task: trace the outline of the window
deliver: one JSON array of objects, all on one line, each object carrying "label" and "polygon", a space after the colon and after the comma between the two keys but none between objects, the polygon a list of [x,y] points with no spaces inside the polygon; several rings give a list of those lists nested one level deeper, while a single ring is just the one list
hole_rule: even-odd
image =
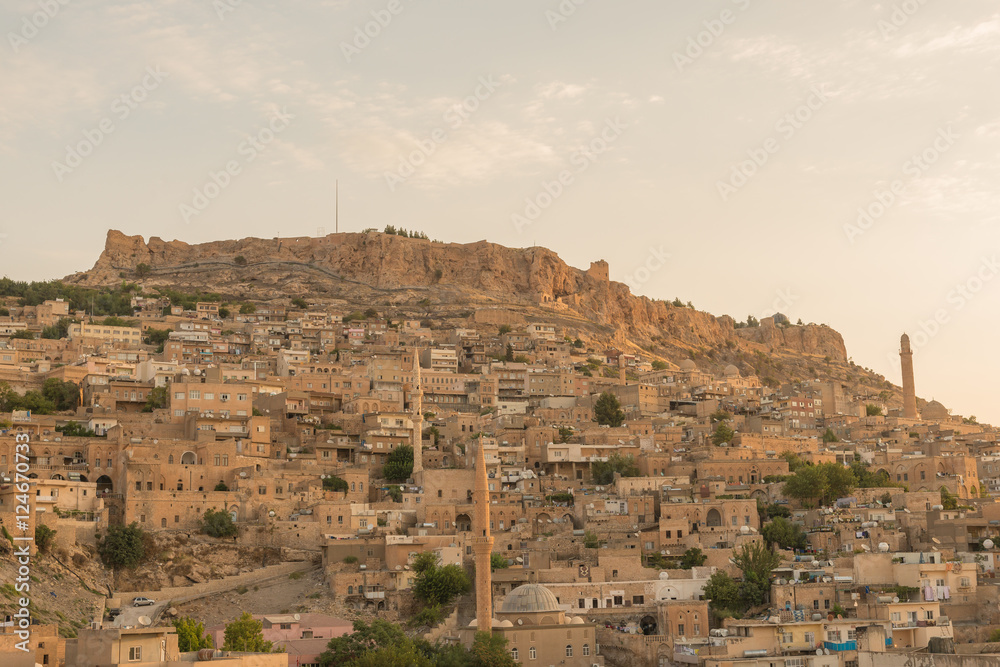
[{"label": "window", "polygon": [[513,659],[515,661],[519,659],[519,652],[517,648],[516,647],[511,649],[511,655]]},{"label": "window", "polygon": [[815,632],[806,632],[805,635],[805,642],[810,645],[815,645]]},{"label": "window", "polygon": [[573,650],[572,645],[568,644],[567,644],[565,648],[565,653],[566,657],[572,657],[573,655]]},{"label": "window", "polygon": [[200,390],[190,390],[189,393],[189,399],[194,400],[200,400]]},{"label": "window", "polygon": [[137,646],[129,647],[129,661],[141,661],[141,647]]},{"label": "window", "polygon": [[584,644],[582,648],[582,655],[585,656],[589,656],[590,654],[590,649],[589,644]]},{"label": "window", "polygon": [[685,626],[683,623],[679,623],[677,627],[678,627],[678,634],[683,636],[685,633]]},{"label": "window", "polygon": [[533,646],[529,648],[529,659],[533,660],[537,658],[537,653],[535,647],[534,648]]},{"label": "window", "polygon": [[782,643],[788,644],[793,642],[793,634],[789,632],[783,632],[781,638]]}]

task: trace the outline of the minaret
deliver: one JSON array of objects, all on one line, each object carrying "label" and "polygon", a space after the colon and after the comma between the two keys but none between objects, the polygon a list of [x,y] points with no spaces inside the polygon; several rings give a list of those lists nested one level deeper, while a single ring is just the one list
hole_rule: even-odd
[{"label": "minaret", "polygon": [[491,558],[493,542],[490,526],[490,497],[482,437],[478,445],[473,498],[474,503],[473,546],[475,557],[476,594],[477,616],[477,631],[491,633],[492,623],[492,595]]},{"label": "minaret", "polygon": [[913,419],[918,419],[915,392],[912,352],[908,335],[904,333],[901,338],[901,344],[900,355],[902,375],[903,403],[903,414],[904,418]]},{"label": "minaret", "polygon": [[414,375],[411,390],[411,398],[413,413],[412,419],[413,425],[413,475],[422,472],[422,446],[423,412],[422,405],[423,393],[418,351],[414,347],[413,354]]}]

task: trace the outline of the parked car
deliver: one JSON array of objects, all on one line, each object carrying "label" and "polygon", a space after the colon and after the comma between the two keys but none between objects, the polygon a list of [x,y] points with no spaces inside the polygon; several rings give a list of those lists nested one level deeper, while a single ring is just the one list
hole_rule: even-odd
[{"label": "parked car", "polygon": [[151,606],[156,604],[154,600],[144,597],[136,597],[133,601],[133,607],[147,606]]},{"label": "parked car", "polygon": [[109,619],[113,621],[120,615],[122,610],[119,608],[110,608],[107,612]]}]

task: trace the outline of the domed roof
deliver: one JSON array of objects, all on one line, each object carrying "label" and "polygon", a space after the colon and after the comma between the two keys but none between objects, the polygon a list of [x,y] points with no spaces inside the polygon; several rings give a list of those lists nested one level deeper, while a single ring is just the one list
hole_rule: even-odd
[{"label": "domed roof", "polygon": [[532,613],[537,612],[560,611],[559,604],[554,594],[543,586],[536,584],[525,584],[514,589],[505,597],[499,613]]},{"label": "domed roof", "polygon": [[685,359],[687,360],[682,361],[679,368],[683,371],[693,371],[698,369],[694,361],[690,359]]},{"label": "domed roof", "polygon": [[949,415],[947,408],[935,399],[927,404],[922,411],[922,415],[924,419],[932,419],[947,418]]},{"label": "domed roof", "polygon": [[734,365],[730,364],[725,368],[724,373],[726,377],[739,377],[740,373],[739,369]]}]

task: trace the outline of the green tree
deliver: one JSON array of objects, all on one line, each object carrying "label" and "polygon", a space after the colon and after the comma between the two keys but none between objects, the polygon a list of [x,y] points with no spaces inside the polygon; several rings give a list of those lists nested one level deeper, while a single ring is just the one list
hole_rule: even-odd
[{"label": "green tree", "polygon": [[35,535],[35,543],[38,550],[42,553],[47,553],[57,531],[53,530],[46,525],[38,523],[40,524],[36,524]]},{"label": "green tree", "polygon": [[833,431],[829,426],[823,434],[822,438],[823,442],[828,443],[839,442],[839,439]]},{"label": "green tree", "polygon": [[585,530],[584,537],[584,548],[599,548],[602,542],[596,533],[589,530]]},{"label": "green tree", "polygon": [[806,502],[818,501],[827,494],[826,478],[822,470],[815,466],[805,466],[789,477],[784,484],[782,492],[786,496]]},{"label": "green tree", "polygon": [[654,360],[651,365],[654,371],[660,371],[668,369],[668,364],[666,362],[659,360]]},{"label": "green tree", "polygon": [[414,580],[413,591],[415,597],[428,605],[449,605],[454,598],[469,591],[471,587],[471,582],[467,573],[461,566],[453,564],[441,566],[436,555],[431,553],[434,559],[434,563],[422,563],[419,571],[416,562],[412,568],[417,574]]},{"label": "green tree", "polygon": [[55,325],[43,327],[41,334],[42,339],[62,339],[67,337],[69,325],[77,321],[67,318],[60,318]]},{"label": "green tree", "polygon": [[214,642],[211,636],[204,635],[205,629],[203,623],[196,621],[193,617],[185,616],[174,619],[172,622],[177,634],[179,651],[184,652],[196,651],[207,648],[214,648]]},{"label": "green tree", "polygon": [[505,355],[504,360],[508,362],[514,362],[514,348],[512,344],[508,343],[505,349]]},{"label": "green tree", "polygon": [[831,462],[818,466],[823,472],[826,480],[827,498],[830,503],[836,499],[849,496],[856,487],[856,480],[850,468],[847,468],[840,464]]},{"label": "green tree", "polygon": [[780,456],[787,461],[789,468],[789,472],[794,473],[799,469],[810,464],[805,461],[795,453],[790,451],[785,451]]},{"label": "green tree", "polygon": [[746,608],[757,606],[767,601],[770,590],[770,574],[781,562],[781,557],[763,542],[755,541],[743,545],[740,549],[734,551],[731,559],[734,565],[741,570],[743,579],[740,585],[740,595]]},{"label": "green tree", "polygon": [[[226,319],[230,317],[231,312],[229,308],[224,306],[221,306],[218,311],[218,316],[219,314],[220,319]],[[231,335],[231,333],[227,335]]]},{"label": "green tree", "polygon": [[783,549],[791,549],[804,550],[808,545],[807,538],[801,527],[781,517],[777,517],[761,527],[761,535],[770,546],[776,544]]},{"label": "green tree", "polygon": [[214,491],[219,492],[225,492],[229,491],[229,487],[225,483],[224,481],[220,480],[214,488]]},{"label": "green tree", "polygon": [[223,510],[207,509],[199,523],[200,529],[202,532],[216,538],[224,538],[233,537],[237,535],[239,531],[238,527],[234,522],[229,512]]},{"label": "green tree", "polygon": [[65,436],[70,437],[96,437],[96,432],[76,422],[71,420],[63,426],[57,426],[56,430]]},{"label": "green tree", "polygon": [[145,263],[136,264],[135,273],[138,278],[143,279],[147,277],[151,274],[151,268],[149,264]]},{"label": "green tree", "polygon": [[621,407],[619,399],[613,394],[609,392],[603,392],[596,401],[594,408],[594,412],[596,420],[599,424],[614,427],[619,427],[625,422],[625,415]]},{"label": "green tree", "polygon": [[510,325],[505,324],[500,326],[497,333],[501,336],[508,334],[513,330]]},{"label": "green tree", "polygon": [[157,329],[152,327],[147,329],[146,328],[144,342],[147,344],[157,346],[157,352],[159,353],[163,351],[166,340],[167,341],[172,330],[168,329]]},{"label": "green tree", "polygon": [[239,618],[226,625],[224,633],[224,643],[221,650],[254,653],[260,653],[283,652],[274,648],[273,642],[264,639],[262,622],[253,618],[249,612],[243,612]]},{"label": "green tree", "polygon": [[154,387],[147,395],[147,401],[142,411],[149,413],[157,409],[163,409],[167,407],[168,399],[168,391],[166,387]]},{"label": "green tree", "polygon": [[690,569],[704,565],[708,558],[708,556],[702,553],[701,548],[693,547],[685,551],[681,558],[680,567],[682,569]]},{"label": "green tree", "polygon": [[941,506],[946,510],[956,510],[958,507],[958,497],[950,493],[948,489],[943,485],[940,489]]},{"label": "green tree", "polygon": [[35,338],[35,334],[31,331],[26,329],[16,331],[12,336],[11,334],[11,339],[17,339],[32,340]]},{"label": "green tree", "polygon": [[880,406],[872,404],[866,404],[866,416],[881,416],[883,413],[882,409]]},{"label": "green tree", "polygon": [[252,303],[247,302],[240,305],[240,311],[239,309],[240,314],[252,314],[256,312],[256,306]]},{"label": "green tree", "polygon": [[720,421],[712,435],[712,442],[716,446],[731,442],[735,434],[735,432],[729,427],[725,421]]},{"label": "green tree", "polygon": [[133,569],[145,558],[145,531],[135,522],[127,526],[113,524],[109,525],[106,535],[98,542],[98,552],[107,567],[115,569]]},{"label": "green tree", "polygon": [[322,480],[322,485],[324,490],[335,491],[340,491],[344,492],[348,491],[348,483],[343,479],[334,475],[329,475]]},{"label": "green tree", "polygon": [[291,300],[291,304],[297,308],[302,309],[307,309],[308,305],[307,301],[301,297],[296,297]]},{"label": "green tree", "polygon": [[712,423],[731,420],[733,416],[730,412],[720,408],[712,413],[711,412],[710,419]]},{"label": "green tree", "polygon": [[491,554],[490,563],[491,571],[494,571],[498,569],[507,569],[509,566],[508,559],[499,553],[493,552]]},{"label": "green tree", "polygon": [[234,263],[238,266],[246,266],[248,262],[247,261],[245,257],[241,255],[239,255],[234,258]]},{"label": "green tree", "polygon": [[520,663],[514,660],[507,646],[507,640],[500,634],[494,634],[483,632],[476,632],[471,652],[472,661],[470,667],[517,667]]},{"label": "green tree", "polygon": [[1000,642],[1000,628],[995,628],[990,634],[987,641],[991,643],[995,643]]},{"label": "green tree", "polygon": [[574,431],[571,427],[560,426],[558,430],[559,434],[559,438],[561,443],[568,443],[569,439],[573,435]]},{"label": "green tree", "polygon": [[79,404],[79,386],[72,382],[61,380],[57,378],[49,378],[45,380],[42,389],[42,396],[53,404],[56,410],[61,411],[74,410]]},{"label": "green tree", "polygon": [[720,570],[711,575],[704,589],[704,597],[709,600],[714,611],[734,613],[742,611],[743,607],[738,583],[734,580],[724,570]]},{"label": "green tree", "polygon": [[636,477],[640,475],[639,468],[635,465],[633,455],[623,455],[616,452],[608,456],[608,461],[595,461],[591,463],[591,475],[595,484],[606,485],[613,483],[615,472],[619,473],[623,477]]},{"label": "green tree", "polygon": [[409,445],[399,445],[389,453],[385,464],[383,468],[383,475],[387,480],[397,482],[406,480],[412,475],[414,456],[413,448]]}]

